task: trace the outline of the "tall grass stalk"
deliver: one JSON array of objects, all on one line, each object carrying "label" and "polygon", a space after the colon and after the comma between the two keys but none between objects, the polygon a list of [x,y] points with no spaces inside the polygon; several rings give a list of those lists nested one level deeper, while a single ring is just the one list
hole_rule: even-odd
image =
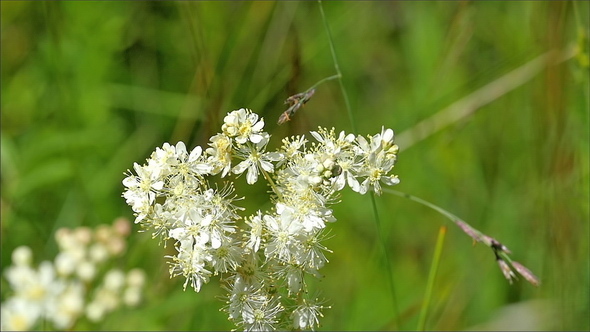
[{"label": "tall grass stalk", "polygon": [[326,18],[321,0],[318,1],[323,23],[328,36],[329,44],[334,65],[336,71],[339,79],[339,85],[342,92],[343,97],[345,105],[353,133],[357,133],[356,125],[352,111],[347,93],[342,80],[342,76],[338,62],[336,54],[332,36],[331,31]]},{"label": "tall grass stalk", "polygon": [[517,273],[534,286],[539,286],[541,282],[533,273],[520,263],[512,260],[508,255],[512,252],[496,239],[485,234],[474,228],[464,221],[455,215],[440,207],[418,197],[394,190],[386,188],[382,191],[403,197],[426,206],[442,214],[448,218],[459,227],[462,231],[473,239],[475,243],[480,242],[492,249],[501,270],[505,277],[510,283],[517,278],[515,272]]},{"label": "tall grass stalk", "polygon": [[419,318],[417,330],[420,331],[424,331],[430,305],[432,297],[432,293],[440,260],[447,230],[447,226],[440,226],[434,253],[434,256],[429,273],[427,286]]},{"label": "tall grass stalk", "polygon": [[[374,215],[374,219],[382,250],[388,277],[391,295],[393,315],[395,317],[396,327],[401,329],[401,324],[395,287],[391,264],[391,259],[388,252],[383,232],[381,230],[380,220],[373,191],[370,196],[370,197]],[[323,7],[321,0],[318,0],[318,3],[322,19],[327,35],[335,69],[337,74],[340,88],[344,99],[345,105],[353,133],[357,134],[357,131],[354,116],[349,101],[348,95],[344,86],[341,73],[336,54],[333,40],[331,32]]]}]

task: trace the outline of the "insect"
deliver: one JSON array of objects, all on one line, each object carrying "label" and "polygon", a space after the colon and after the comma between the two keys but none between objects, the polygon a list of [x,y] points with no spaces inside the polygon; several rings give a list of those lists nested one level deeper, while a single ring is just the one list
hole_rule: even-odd
[{"label": "insect", "polygon": [[278,123],[279,125],[284,123],[290,120],[297,110],[305,104],[312,97],[315,92],[314,87],[304,92],[296,94],[287,98],[284,103],[290,105],[288,109],[279,116]]}]

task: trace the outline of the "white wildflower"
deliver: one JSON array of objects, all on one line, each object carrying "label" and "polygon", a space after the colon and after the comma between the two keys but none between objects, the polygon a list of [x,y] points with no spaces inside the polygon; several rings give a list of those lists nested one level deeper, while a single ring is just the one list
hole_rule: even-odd
[{"label": "white wildflower", "polygon": [[[309,144],[303,135],[283,139],[281,148],[276,151],[266,151],[271,135],[264,131],[264,120],[247,108],[242,108],[226,114],[220,133],[211,136],[206,150],[197,146],[189,153],[183,141],[172,145],[166,143],[152,153],[143,166],[134,164],[136,175],[127,175],[123,196],[134,212],[137,221],[163,239],[174,239],[176,253],[170,256],[170,275],[185,277],[184,288],[189,284],[197,293],[212,276],[221,274],[228,292],[227,304],[224,309],[235,324],[245,330],[314,329],[318,327],[322,307],[313,301],[301,300],[300,295],[308,293],[305,275],[321,276],[319,271],[328,261],[325,252],[332,252],[322,244],[327,234],[327,224],[336,220],[330,205],[338,201],[338,192],[347,186],[362,194],[372,190],[380,194],[381,184],[394,185],[400,181],[392,173],[398,150],[392,130],[383,128],[377,135],[364,137],[324,128],[309,133],[316,141]],[[235,207],[231,180],[219,191],[212,176],[237,178],[245,173],[247,184],[253,184],[262,178],[269,184],[273,194],[271,211],[259,210],[241,222],[240,207]],[[104,304],[96,302],[86,313],[95,318],[102,317],[108,310]],[[137,303],[141,295],[130,285],[122,291],[127,302]],[[90,253],[96,259],[101,255]]]},{"label": "white wildflower", "polygon": [[293,329],[300,329],[304,330],[308,329],[313,330],[319,326],[319,318],[323,316],[320,310],[324,308],[314,302],[304,301],[304,303],[300,305],[292,312],[291,317],[293,320]]},{"label": "white wildflower", "polygon": [[236,174],[240,174],[247,170],[246,180],[248,184],[253,184],[257,182],[259,170],[264,172],[271,173],[274,171],[274,166],[272,162],[276,162],[282,158],[281,154],[277,152],[264,152],[268,140],[264,139],[257,143],[249,146],[249,147],[240,149],[240,155],[245,157],[245,159],[233,168],[232,172]]},{"label": "white wildflower", "polygon": [[240,144],[244,144],[249,141],[256,144],[262,141],[267,135],[262,134],[262,130],[264,126],[264,120],[259,118],[257,114],[248,109],[242,108],[238,110],[230,112],[224,119],[224,123],[222,127],[223,133],[229,137],[235,138],[235,141]]}]

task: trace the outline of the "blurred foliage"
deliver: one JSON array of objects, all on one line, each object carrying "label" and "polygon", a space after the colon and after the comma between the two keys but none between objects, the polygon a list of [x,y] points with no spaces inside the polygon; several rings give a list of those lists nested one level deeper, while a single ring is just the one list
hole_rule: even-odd
[{"label": "blurred foliage", "polygon": [[[395,189],[421,197],[454,213],[481,231],[499,239],[513,251],[513,258],[527,265],[544,283],[537,289],[522,280],[510,286],[503,278],[487,248],[473,243],[450,223],[426,329],[510,329],[530,320],[541,325],[526,325],[523,329],[589,330],[589,157],[588,1],[328,2],[324,5],[359,134],[375,133],[385,126],[401,133],[488,83],[548,51],[574,49],[571,59],[547,66],[521,86],[493,100],[465,118],[401,150],[397,170],[402,183]],[[245,106],[262,115],[276,143],[285,135],[302,134],[321,126],[352,130],[336,80],[320,85],[311,101],[286,125],[275,125],[286,98],[335,73],[327,37],[316,2],[298,1],[273,2],[221,1],[2,1],[1,126],[1,212],[2,268],[10,263],[10,251],[22,243],[34,248],[38,260],[52,258],[56,250],[52,235],[57,228],[107,223],[119,216],[133,217],[121,196],[123,172],[164,142],[186,141],[187,146],[204,145],[219,128],[225,113]],[[396,324],[371,199],[346,191],[334,209],[337,219],[327,246],[333,250],[322,280],[308,280],[333,307],[325,312],[322,330],[391,330]],[[145,233],[136,233],[124,263],[149,270],[151,285],[142,308],[118,313],[100,326],[79,325],[79,329],[226,330],[233,327],[219,309],[222,292],[214,280],[198,294],[182,291],[181,280],[169,278],[163,249]],[[431,210],[401,197],[384,194],[376,202],[391,259],[397,304],[403,329],[415,329],[439,226],[449,222]],[[247,185],[239,187],[249,210],[264,206],[266,187]],[[509,305],[523,305],[521,312]]]}]

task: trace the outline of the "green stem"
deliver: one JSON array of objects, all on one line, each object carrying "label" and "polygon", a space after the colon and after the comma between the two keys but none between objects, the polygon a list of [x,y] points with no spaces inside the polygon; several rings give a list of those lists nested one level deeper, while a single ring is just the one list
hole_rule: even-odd
[{"label": "green stem", "polygon": [[418,197],[405,193],[395,190],[387,188],[384,188],[383,191],[392,194],[409,199],[410,200],[417,202],[430,208],[435,210],[455,222],[455,220],[460,220],[458,217],[442,208]]},{"label": "green stem", "polygon": [[447,230],[447,226],[440,226],[439,232],[434,253],[434,256],[429,273],[427,287],[425,294],[424,299],[421,310],[417,330],[420,331],[424,331],[427,318],[428,310],[430,306],[434,284],[440,261],[442,250]]},{"label": "green stem", "polygon": [[484,234],[476,229],[472,227],[455,215],[447,211],[440,207],[418,197],[405,193],[394,190],[386,188],[382,191],[392,194],[403,197],[421,204],[426,206],[440,213],[448,218],[463,230],[467,234],[471,237],[478,242],[483,242],[486,246],[492,247],[492,238]]},{"label": "green stem", "polygon": [[345,105],[351,125],[352,129],[355,134],[357,133],[356,126],[353,114],[350,105],[348,95],[345,88],[342,80],[342,76],[337,59],[333,41],[331,31],[328,24],[323,8],[321,0],[318,0],[320,10],[323,22],[328,36],[330,49],[334,64],[337,75],[339,79],[340,88],[342,92],[345,103]]},{"label": "green stem", "polygon": [[394,282],[394,278],[391,266],[389,254],[386,245],[386,240],[384,234],[381,230],[380,220],[376,203],[374,192],[371,192],[371,200],[377,231],[381,245],[387,271],[388,281],[391,293],[392,306],[395,319],[396,326],[398,329],[401,328],[401,322],[398,305]]},{"label": "green stem", "polygon": [[307,92],[315,88],[321,84],[329,80],[337,79],[341,77],[340,74],[336,74],[329,77],[324,78],[317,82],[315,84],[305,91],[306,92]]},{"label": "green stem", "polygon": [[[389,279],[389,283],[390,287],[393,313],[398,328],[402,327],[398,308],[393,276],[390,257],[387,249],[384,235],[381,230],[379,217],[374,194],[370,193],[371,201],[375,218],[376,230],[380,239],[381,246]],[[334,65],[340,87],[345,103],[345,105],[353,133],[357,134],[356,124],[349,100],[342,78],[342,74],[338,63],[331,31],[326,18],[321,0],[318,0],[319,7],[321,15],[328,37],[329,44]]]},{"label": "green stem", "polygon": [[279,200],[279,201],[283,201],[283,198],[281,193],[278,189],[278,188],[274,182],[271,177],[264,169],[260,168],[260,170],[264,177],[272,188],[273,192],[275,192]]},{"label": "green stem", "polygon": [[[476,242],[481,242],[493,250],[495,256],[498,261],[502,261],[509,265],[510,268],[520,274],[529,282],[535,286],[540,285],[540,280],[534,274],[521,264],[514,261],[507,255],[511,253],[509,249],[497,240],[477,230],[453,214],[431,203],[417,197],[398,191],[386,188],[382,191],[406,198],[424,205],[435,210],[448,218],[460,228],[465,233],[469,236]],[[512,281],[514,274],[510,276],[504,273],[505,277],[510,281]],[[503,267],[500,268],[505,272]]]}]

